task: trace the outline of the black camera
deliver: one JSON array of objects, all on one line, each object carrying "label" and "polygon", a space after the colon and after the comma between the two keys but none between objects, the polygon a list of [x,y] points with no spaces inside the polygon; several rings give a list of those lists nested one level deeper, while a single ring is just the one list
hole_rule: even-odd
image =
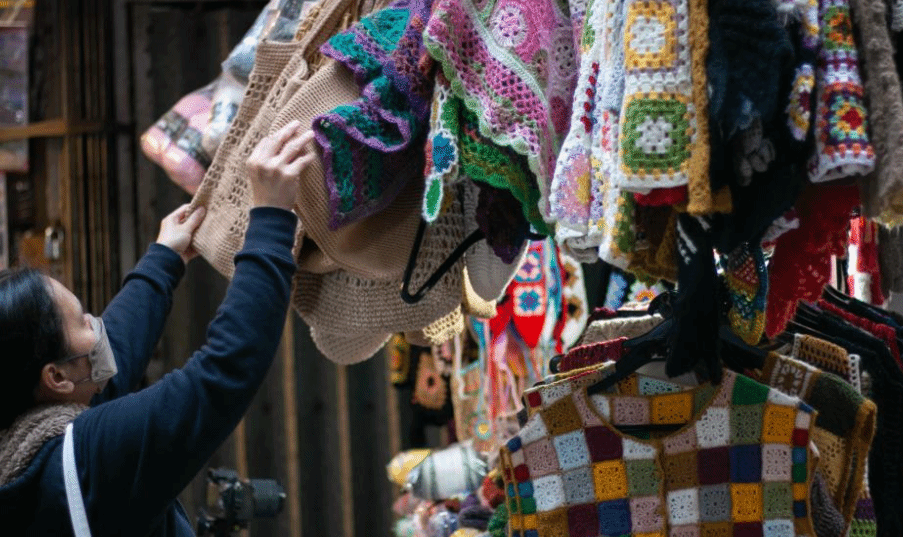
[{"label": "black camera", "polygon": [[209,469],[208,474],[207,509],[202,508],[198,521],[198,535],[230,536],[247,527],[250,521],[259,518],[271,518],[276,516],[282,511],[286,496],[284,489],[273,479],[241,479],[233,469]]}]

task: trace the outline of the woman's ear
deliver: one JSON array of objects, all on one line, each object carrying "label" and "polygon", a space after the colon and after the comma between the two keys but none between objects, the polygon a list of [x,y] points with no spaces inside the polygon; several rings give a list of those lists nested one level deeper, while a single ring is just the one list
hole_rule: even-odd
[{"label": "woman's ear", "polygon": [[74,382],[68,379],[68,373],[67,368],[55,363],[48,363],[42,368],[40,378],[39,390],[52,398],[55,394],[64,395],[68,395],[74,392],[75,386]]}]

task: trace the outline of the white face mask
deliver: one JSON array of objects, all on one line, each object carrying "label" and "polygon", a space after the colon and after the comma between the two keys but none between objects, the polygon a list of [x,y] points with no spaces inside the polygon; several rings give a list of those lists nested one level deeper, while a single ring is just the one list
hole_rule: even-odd
[{"label": "white face mask", "polygon": [[88,357],[91,367],[91,376],[76,382],[76,385],[90,380],[96,383],[101,383],[113,377],[117,374],[118,370],[113,352],[102,319],[91,315],[90,321],[96,337],[96,341],[91,350],[87,353],[66,358],[63,362],[71,361],[86,356]]}]

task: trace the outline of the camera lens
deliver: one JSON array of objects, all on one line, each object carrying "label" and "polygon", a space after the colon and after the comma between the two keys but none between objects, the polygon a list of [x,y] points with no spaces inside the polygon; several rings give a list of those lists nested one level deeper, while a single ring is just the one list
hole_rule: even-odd
[{"label": "camera lens", "polygon": [[251,479],[250,482],[254,507],[254,518],[265,518],[274,517],[279,514],[282,510],[286,495],[283,488],[274,480],[268,479]]}]

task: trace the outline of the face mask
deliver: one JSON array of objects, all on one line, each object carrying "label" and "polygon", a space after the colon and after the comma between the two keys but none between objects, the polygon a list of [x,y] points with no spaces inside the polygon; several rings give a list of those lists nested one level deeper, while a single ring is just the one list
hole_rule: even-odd
[{"label": "face mask", "polygon": [[89,353],[70,357],[63,361],[66,362],[87,356],[91,366],[91,374],[89,378],[83,379],[75,383],[78,384],[90,380],[96,383],[101,383],[111,378],[116,375],[118,371],[113,352],[102,319],[91,316],[90,321],[96,337],[96,342]]}]

